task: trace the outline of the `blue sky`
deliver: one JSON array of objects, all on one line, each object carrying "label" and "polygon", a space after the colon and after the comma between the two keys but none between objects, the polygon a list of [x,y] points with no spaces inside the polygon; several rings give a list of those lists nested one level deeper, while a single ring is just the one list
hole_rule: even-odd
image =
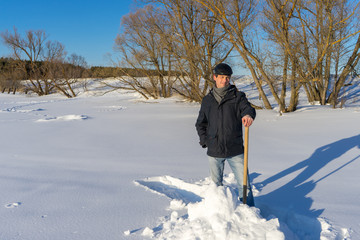
[{"label": "blue sky", "polygon": [[[115,37],[120,31],[120,27],[121,17],[128,13],[136,7],[132,0],[16,0],[0,0],[0,32],[7,30],[12,31],[15,26],[21,35],[27,30],[44,30],[47,34],[49,40],[55,40],[60,42],[65,45],[65,48],[69,55],[75,53],[84,57],[90,66],[106,66],[111,65],[106,55],[113,52],[113,46]],[[0,41],[0,56],[9,56],[10,52]]]}]

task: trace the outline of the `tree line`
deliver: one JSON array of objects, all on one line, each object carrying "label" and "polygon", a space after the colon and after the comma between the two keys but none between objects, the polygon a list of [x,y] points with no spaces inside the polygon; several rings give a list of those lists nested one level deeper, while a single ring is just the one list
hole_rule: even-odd
[{"label": "tree line", "polygon": [[[45,61],[38,61],[32,62],[28,60],[23,60],[6,57],[0,57],[0,88],[1,92],[14,93],[17,91],[28,93],[29,92],[34,92],[40,96],[50,94],[55,92],[59,92],[70,98],[76,96],[75,88],[79,87],[79,85],[83,85],[84,88],[87,82],[82,79],[93,78],[101,79],[108,78],[116,78],[126,74],[136,78],[145,77],[149,75],[155,75],[158,73],[153,70],[147,70],[146,75],[136,69],[128,68],[96,66],[88,67],[84,59],[80,56],[74,54],[64,61],[49,62]],[[79,64],[78,58],[84,64]],[[38,85],[33,86],[34,80]],[[52,63],[52,68],[47,67]],[[51,80],[48,76],[52,76]]]},{"label": "tree line", "polygon": [[[13,59],[2,59],[1,63],[0,82],[3,92],[6,88],[11,89],[15,92],[17,88],[21,88],[26,92],[34,92],[40,96],[49,94],[55,92],[59,92],[70,98],[78,95],[75,89],[78,83],[78,78],[83,75],[87,64],[84,57],[75,54],[67,55],[64,45],[57,41],[52,41],[48,40],[45,31],[40,30],[34,31],[32,30],[26,31],[23,37],[15,28],[13,32],[6,31],[1,33],[1,37],[5,45],[11,49]],[[19,80],[25,80],[20,82]]]},{"label": "tree line", "polygon": [[[30,61],[24,60],[16,60],[12,58],[8,57],[0,57],[0,88],[2,92],[9,91],[17,91],[15,90],[28,91],[32,89],[26,90],[25,86],[22,84],[24,80],[30,79],[29,78],[30,71],[33,71],[31,66]],[[116,78],[121,76],[125,74],[130,75],[134,77],[145,77],[148,75],[155,75],[158,73],[153,70],[148,70],[146,75],[142,74],[139,70],[131,68],[110,67],[100,66],[87,67],[86,63],[84,66],[75,65],[69,62],[58,62],[59,67],[64,68],[66,71],[70,71],[74,73],[73,79],[96,78],[100,79],[107,78]],[[34,67],[43,71],[44,67],[47,63],[40,61],[35,63]],[[25,70],[24,70],[18,66],[25,66]],[[63,75],[59,74],[59,78]],[[45,76],[45,73],[40,74]]]},{"label": "tree line", "polygon": [[42,95],[58,91],[71,98],[77,95],[74,89],[80,78],[86,76],[107,77],[116,76],[120,81],[107,86],[137,91],[146,98],[171,97],[175,92],[190,100],[200,102],[214,84],[212,77],[212,69],[217,63],[225,62],[248,69],[259,94],[263,108],[270,109],[276,105],[282,113],[296,111],[300,94],[304,92],[310,103],[331,104],[337,106],[341,98],[341,93],[354,75],[358,66],[360,55],[359,1],[342,0],[147,0],[142,0],[143,6],[123,17],[121,23],[121,31],[116,38],[115,47],[119,57],[114,67],[93,67],[89,69],[84,58],[75,54],[68,56],[62,44],[56,41],[48,41],[45,31],[27,31],[24,37],[15,30],[1,33],[2,40],[12,51],[14,58],[13,65],[0,74],[3,83],[9,84],[9,74],[13,74],[12,79],[25,78],[25,89]]},{"label": "tree line", "polygon": [[[83,78],[106,78],[123,76],[125,75],[134,78],[140,78],[157,75],[158,71],[150,69],[145,70],[133,68],[93,66],[89,68],[84,57],[76,54],[68,55],[65,50],[65,46],[59,42],[47,40],[46,32],[42,30],[28,30],[22,36],[15,28],[13,32],[5,31],[0,35],[5,45],[11,49],[12,54],[12,58],[0,58],[0,88],[1,92],[11,92],[22,91],[26,93],[33,92],[40,96],[50,94],[55,92],[59,92],[69,98],[76,97],[78,93],[76,89],[81,85],[86,88],[86,81],[82,81]],[[169,75],[165,70],[160,74]]]},{"label": "tree line", "polygon": [[[125,73],[134,77],[145,77],[141,73],[135,69],[129,68],[105,67],[96,66],[89,68],[84,57],[74,54],[68,55],[65,50],[65,46],[59,42],[47,40],[46,32],[42,30],[31,30],[27,31],[22,36],[15,28],[13,32],[7,31],[1,33],[1,37],[5,45],[11,49],[12,53],[12,58],[0,58],[0,88],[2,92],[14,93],[19,90],[25,92],[34,92],[40,96],[58,92],[70,98],[78,96],[78,86],[86,87],[86,81],[80,80],[83,78],[99,78],[116,77]],[[146,75],[153,75],[152,70],[148,70]]]},{"label": "tree line", "polygon": [[[231,63],[238,62],[250,71],[254,83],[265,108],[270,109],[275,105],[283,112],[295,111],[303,88],[309,103],[331,104],[335,107],[339,102],[341,92],[358,66],[360,52],[359,1],[341,0],[212,0],[146,0],[143,7],[123,17],[121,22],[122,32],[117,36],[115,45],[120,57],[119,66],[126,66],[144,71],[151,69],[157,71],[157,75],[148,76],[146,80],[124,75],[121,87],[134,90],[149,98],[167,97],[176,92],[191,100],[200,101],[213,85],[211,74],[213,66],[224,61]],[[264,88],[269,89],[274,100],[271,102]],[[234,59],[234,55],[240,56]]]}]

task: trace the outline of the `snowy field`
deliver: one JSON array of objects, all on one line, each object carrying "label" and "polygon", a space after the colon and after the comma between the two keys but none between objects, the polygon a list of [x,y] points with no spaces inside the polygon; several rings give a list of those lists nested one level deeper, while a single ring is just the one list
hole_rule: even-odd
[{"label": "snowy field", "polygon": [[[360,137],[360,88],[356,81],[343,109],[333,109],[329,106],[310,105],[303,100],[297,112],[280,115],[276,110],[258,110],[256,120],[250,129],[249,171],[254,190],[256,207],[249,207],[236,201],[235,181],[230,170],[226,168],[225,186],[218,188],[212,185],[208,177],[208,164],[205,150],[200,147],[194,125],[201,105],[185,102],[177,98],[144,101],[137,94],[120,91],[101,95],[99,90],[90,90],[71,100],[59,95],[40,97],[33,96],[0,94],[0,130],[1,134],[0,171],[0,240],[101,240],[166,239],[202,240],[315,239],[360,239]],[[257,93],[245,81],[237,82],[238,87],[246,92],[251,101],[258,104]]]}]

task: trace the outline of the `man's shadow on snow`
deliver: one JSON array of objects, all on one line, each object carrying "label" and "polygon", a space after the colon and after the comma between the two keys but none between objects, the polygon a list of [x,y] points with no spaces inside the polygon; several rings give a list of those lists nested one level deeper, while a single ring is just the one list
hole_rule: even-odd
[{"label": "man's shadow on snow", "polygon": [[[306,196],[315,188],[317,183],[323,180],[333,174],[360,158],[360,155],[352,159],[338,168],[315,181],[309,179],[321,169],[329,163],[338,158],[354,147],[360,148],[360,134],[355,136],[343,139],[318,148],[309,158],[290,167],[270,177],[262,182],[255,184],[256,188],[261,188],[271,183],[297,171],[302,170],[294,179],[277,189],[265,195],[257,197],[256,201],[262,204],[265,208],[264,211],[270,211],[264,214],[268,215],[272,214],[271,210],[266,208],[265,206],[267,202],[277,200],[277,206],[281,206],[285,212],[289,212],[292,212],[309,218],[314,220],[311,224],[317,223],[318,226],[311,226],[316,228],[316,232],[318,231],[320,237],[321,228],[320,223],[316,220],[325,209],[311,209],[313,200]],[[286,213],[283,215],[287,219]]]}]

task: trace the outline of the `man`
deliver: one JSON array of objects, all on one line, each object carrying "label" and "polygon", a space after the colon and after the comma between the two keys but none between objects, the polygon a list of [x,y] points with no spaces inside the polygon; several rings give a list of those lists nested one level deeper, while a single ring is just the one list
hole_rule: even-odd
[{"label": "man", "polygon": [[[224,166],[226,160],[233,172],[237,181],[240,199],[242,195],[244,155],[244,151],[242,133],[242,123],[245,127],[249,127],[254,121],[256,114],[255,109],[251,106],[243,92],[237,90],[235,86],[230,84],[230,79],[233,72],[230,66],[224,63],[220,63],[215,68],[213,78],[215,82],[214,88],[203,98],[200,111],[196,123],[196,127],[200,140],[200,144],[203,148],[207,148],[207,153],[209,161],[210,171],[212,181],[218,186],[222,186]],[[248,202],[249,206],[253,200],[249,198]]]}]

